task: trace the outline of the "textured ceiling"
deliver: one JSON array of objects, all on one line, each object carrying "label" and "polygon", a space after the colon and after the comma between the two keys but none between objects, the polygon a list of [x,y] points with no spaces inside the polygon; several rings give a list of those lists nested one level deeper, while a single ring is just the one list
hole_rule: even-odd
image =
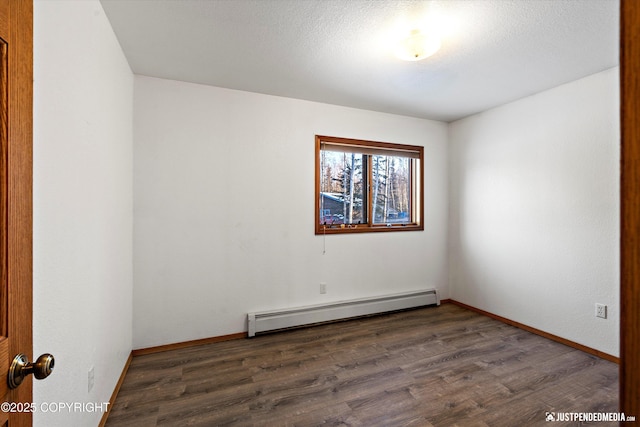
[{"label": "textured ceiling", "polygon": [[[452,121],[618,65],[619,0],[510,0],[426,1],[354,0],[100,0],[134,73],[144,75],[425,118]],[[406,62],[396,59],[386,45],[387,35],[401,23],[409,23],[438,15],[437,22],[450,21],[455,24],[436,55],[419,62]]]}]

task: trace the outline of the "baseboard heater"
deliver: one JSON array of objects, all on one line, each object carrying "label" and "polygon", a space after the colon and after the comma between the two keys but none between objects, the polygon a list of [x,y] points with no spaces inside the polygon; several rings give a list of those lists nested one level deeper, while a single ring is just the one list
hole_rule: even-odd
[{"label": "baseboard heater", "polygon": [[267,332],[313,324],[346,319],[356,317],[383,313],[431,305],[440,305],[440,299],[435,289],[395,294],[390,295],[352,300],[280,310],[267,311],[248,313],[248,336],[252,337],[259,333]]}]

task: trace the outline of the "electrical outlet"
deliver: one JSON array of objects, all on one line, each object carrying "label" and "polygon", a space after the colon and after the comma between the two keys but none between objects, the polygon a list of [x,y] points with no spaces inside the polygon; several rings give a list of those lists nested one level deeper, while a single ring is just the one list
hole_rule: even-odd
[{"label": "electrical outlet", "polygon": [[327,290],[327,286],[326,283],[320,283],[320,294],[326,294]]},{"label": "electrical outlet", "polygon": [[607,306],[603,304],[600,304],[596,303],[595,306],[596,307],[595,316],[601,318],[606,319],[607,317]]},{"label": "electrical outlet", "polygon": [[91,391],[94,385],[94,367],[91,367],[88,372],[88,392],[92,392]]}]

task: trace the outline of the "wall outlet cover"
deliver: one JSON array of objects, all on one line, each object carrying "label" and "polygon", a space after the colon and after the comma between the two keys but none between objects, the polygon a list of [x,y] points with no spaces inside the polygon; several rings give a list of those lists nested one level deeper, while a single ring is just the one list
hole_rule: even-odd
[{"label": "wall outlet cover", "polygon": [[91,391],[94,385],[94,367],[91,367],[88,372],[88,392],[92,392]]},{"label": "wall outlet cover", "polygon": [[607,306],[603,304],[600,304],[596,303],[596,309],[595,316],[601,318],[606,319],[607,317]]}]

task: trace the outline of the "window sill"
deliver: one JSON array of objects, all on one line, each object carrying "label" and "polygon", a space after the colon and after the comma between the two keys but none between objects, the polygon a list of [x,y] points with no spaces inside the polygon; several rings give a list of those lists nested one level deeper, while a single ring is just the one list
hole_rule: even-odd
[{"label": "window sill", "polygon": [[417,224],[394,224],[389,226],[385,225],[375,225],[371,226],[366,224],[350,225],[340,225],[327,226],[317,225],[315,231],[315,235],[338,234],[365,233],[378,232],[391,232],[414,231],[423,231],[425,226]]}]

